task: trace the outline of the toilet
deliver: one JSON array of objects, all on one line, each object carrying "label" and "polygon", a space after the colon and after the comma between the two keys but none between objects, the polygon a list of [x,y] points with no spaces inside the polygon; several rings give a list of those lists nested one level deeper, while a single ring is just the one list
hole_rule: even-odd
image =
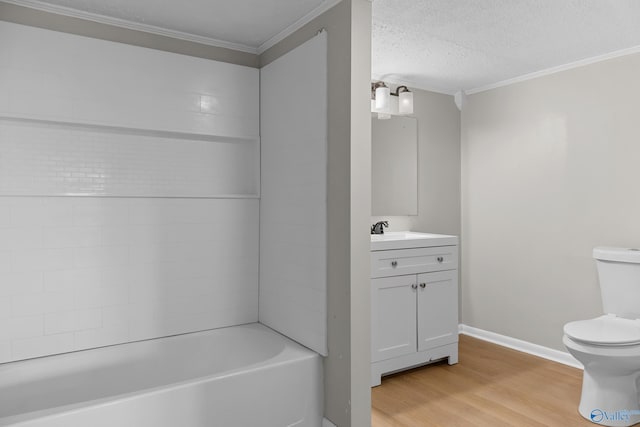
[{"label": "toilet", "polygon": [[564,326],[563,343],[571,354],[584,365],[582,392],[579,407],[579,413],[593,423],[608,426],[630,426],[640,422],[639,384],[640,376],[640,250],[602,247],[593,249],[593,256],[596,262],[603,304],[604,315],[593,319],[570,322]]}]

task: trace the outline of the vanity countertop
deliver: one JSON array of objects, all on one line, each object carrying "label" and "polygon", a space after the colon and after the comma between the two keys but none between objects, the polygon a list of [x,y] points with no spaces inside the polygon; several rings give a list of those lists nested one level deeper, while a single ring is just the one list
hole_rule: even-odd
[{"label": "vanity countertop", "polygon": [[454,245],[458,244],[458,236],[416,232],[410,231],[402,231],[400,232],[387,232],[383,234],[371,234],[371,251],[417,248],[422,247],[428,247]]}]

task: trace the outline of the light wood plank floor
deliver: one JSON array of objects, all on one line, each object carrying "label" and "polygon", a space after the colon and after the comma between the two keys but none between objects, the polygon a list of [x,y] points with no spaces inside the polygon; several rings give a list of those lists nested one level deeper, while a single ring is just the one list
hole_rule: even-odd
[{"label": "light wood plank floor", "polygon": [[583,371],[466,336],[460,335],[459,364],[451,366],[443,362],[384,377],[381,386],[372,389],[372,427],[452,427],[459,426],[490,427],[513,426],[544,426],[548,427],[593,426],[594,424],[580,416],[577,411]]}]

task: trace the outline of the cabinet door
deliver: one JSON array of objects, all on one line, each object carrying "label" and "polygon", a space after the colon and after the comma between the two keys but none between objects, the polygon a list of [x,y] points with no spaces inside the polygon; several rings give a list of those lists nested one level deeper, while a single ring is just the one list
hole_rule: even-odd
[{"label": "cabinet door", "polygon": [[416,275],[372,279],[371,301],[372,305],[372,362],[379,361],[416,352],[416,279]]},{"label": "cabinet door", "polygon": [[418,311],[417,315],[418,323],[418,352],[443,345],[454,343],[458,341],[458,289],[457,270],[418,274]]}]

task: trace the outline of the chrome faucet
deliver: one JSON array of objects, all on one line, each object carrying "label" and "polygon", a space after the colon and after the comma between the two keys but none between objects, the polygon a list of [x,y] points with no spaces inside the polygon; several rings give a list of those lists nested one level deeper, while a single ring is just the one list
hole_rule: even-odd
[{"label": "chrome faucet", "polygon": [[371,226],[371,234],[384,234],[384,228],[389,226],[388,221],[381,221],[376,223]]}]

